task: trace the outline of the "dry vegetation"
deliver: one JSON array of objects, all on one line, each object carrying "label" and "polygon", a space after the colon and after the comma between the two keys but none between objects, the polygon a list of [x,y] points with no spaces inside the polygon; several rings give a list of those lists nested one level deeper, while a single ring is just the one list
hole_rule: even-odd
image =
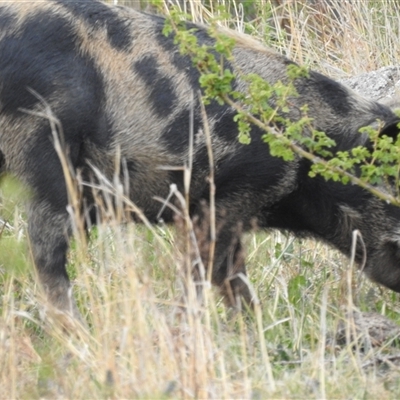
[{"label": "dry vegetation", "polygon": [[[354,328],[354,319],[347,317],[354,310],[375,312],[396,321],[400,321],[400,309],[397,295],[368,282],[355,271],[351,262],[320,243],[300,241],[276,232],[249,234],[245,237],[250,279],[262,306],[253,315],[232,315],[221,303],[217,294],[205,284],[203,306],[198,304],[187,266],[190,261],[187,221],[182,220],[177,228],[163,226],[151,228],[130,222],[126,211],[135,206],[121,196],[117,211],[101,204],[102,212],[107,223],[92,229],[88,243],[78,224],[69,260],[69,271],[74,280],[74,292],[88,328],[69,328],[75,334],[66,334],[61,326],[67,322],[48,307],[36,283],[30,261],[22,203],[23,191],[10,178],[2,182],[0,261],[0,398],[66,398],[70,399],[121,398],[214,398],[262,399],[267,398],[341,398],[387,399],[400,397],[398,341],[395,334],[375,343],[362,330]],[[240,2],[210,1],[186,1],[183,5],[196,21],[205,21],[220,13],[219,5],[223,5],[228,12],[223,21],[227,26],[250,33],[294,59],[333,76],[345,76],[397,63],[400,9],[393,0],[372,1],[274,1]],[[338,328],[343,338],[335,336]],[[150,7],[143,1],[142,8]]]}]

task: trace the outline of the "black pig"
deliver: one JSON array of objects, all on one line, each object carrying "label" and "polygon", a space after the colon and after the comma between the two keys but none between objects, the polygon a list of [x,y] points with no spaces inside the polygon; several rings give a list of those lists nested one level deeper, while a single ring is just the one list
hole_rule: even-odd
[{"label": "black pig", "polygon": [[[129,178],[129,196],[150,220],[156,220],[161,205],[154,197],[166,198],[173,183],[182,189],[184,176],[180,171],[159,168],[163,166],[182,166],[189,156],[190,111],[194,106],[194,127],[193,166],[190,199],[191,215],[203,215],[201,203],[209,199],[209,162],[199,100],[192,101],[192,93],[199,91],[198,74],[189,58],[180,54],[172,38],[162,34],[165,19],[125,8],[112,6],[96,0],[75,1],[46,0],[38,2],[14,1],[0,4],[0,145],[2,168],[21,179],[34,193],[28,208],[29,234],[36,267],[51,302],[61,310],[76,311],[69,297],[70,282],[65,267],[71,223],[67,211],[68,195],[60,159],[55,150],[49,120],[40,116],[44,100],[62,125],[64,145],[73,168],[90,181],[95,167],[111,179],[114,173],[116,153],[127,167]],[[254,219],[260,228],[275,228],[326,241],[346,255],[350,254],[353,230],[360,230],[365,244],[367,261],[363,271],[372,279],[400,293],[400,210],[379,200],[359,187],[309,177],[310,161],[300,158],[290,162],[271,156],[258,128],[252,127],[250,145],[239,144],[233,108],[212,103],[206,107],[215,161],[216,206],[217,218],[224,219],[218,234],[212,280],[226,294],[225,284],[228,278],[233,293],[242,295],[245,301],[251,302],[250,292],[240,278],[231,274],[245,273],[245,266],[239,256],[241,249],[237,226],[248,229]],[[398,119],[388,107],[362,98],[344,86],[311,70],[309,76],[295,81],[299,96],[293,98],[289,116],[296,121],[300,107],[307,104],[315,127],[333,139],[340,151],[367,144],[369,138],[358,132],[361,127],[383,122],[382,134],[396,136]],[[247,36],[231,33],[236,42],[230,66],[233,71],[258,74],[268,82],[287,81],[286,71],[290,61]],[[196,35],[200,43],[213,44],[205,28],[199,26]],[[165,209],[162,218],[167,222],[173,219],[172,211]],[[90,207],[92,197],[89,190],[83,194],[86,205]],[[245,89],[245,84],[238,77],[234,89]],[[360,248],[356,255],[360,263],[364,253]]]}]

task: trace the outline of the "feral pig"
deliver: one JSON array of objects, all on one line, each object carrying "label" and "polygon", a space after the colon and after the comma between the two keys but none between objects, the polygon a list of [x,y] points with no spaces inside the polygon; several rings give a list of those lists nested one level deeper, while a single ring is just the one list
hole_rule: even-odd
[{"label": "feral pig", "polygon": [[[191,95],[199,90],[199,74],[188,57],[181,55],[171,36],[162,35],[165,19],[97,1],[44,0],[39,2],[14,1],[2,3],[0,7],[0,147],[3,170],[12,173],[30,187],[32,194],[28,208],[28,228],[33,255],[40,279],[52,303],[60,309],[75,312],[68,295],[70,284],[65,265],[71,224],[67,210],[68,195],[61,163],[55,150],[49,120],[40,115],[44,99],[62,126],[64,143],[71,165],[88,181],[94,180],[94,167],[111,180],[115,172],[115,162],[117,153],[129,174],[129,196],[149,220],[156,221],[161,205],[154,197],[167,198],[172,183],[183,190],[183,172],[177,168],[167,169],[161,166],[182,167],[188,158],[191,123],[194,133],[192,179],[190,189],[190,211],[192,215],[205,215],[202,204],[209,199],[209,162],[199,100]],[[310,162],[299,157],[290,162],[271,156],[258,128],[252,127],[250,145],[239,144],[234,109],[214,102],[206,106],[215,163],[216,207],[217,221],[222,221],[217,238],[212,281],[227,295],[227,281],[235,295],[241,295],[246,302],[251,302],[251,294],[238,273],[245,273],[245,266],[241,260],[241,243],[236,237],[239,223],[243,230],[249,230],[254,219],[260,228],[276,228],[325,241],[347,255],[351,253],[352,231],[358,229],[362,234],[367,259],[364,270],[370,278],[396,291],[400,291],[400,210],[379,200],[359,187],[309,177]],[[378,119],[384,124],[382,134],[396,136],[398,119],[388,107],[362,98],[344,86],[311,70],[308,77],[296,79],[297,97],[292,97],[289,115],[294,121],[299,118],[298,109],[307,104],[315,127],[335,140],[337,150],[344,150],[360,145],[368,145],[366,136],[358,132],[362,126],[377,126]],[[231,33],[236,42],[229,68],[242,73],[257,73],[268,82],[287,81],[286,70],[292,62],[244,35]],[[195,33],[199,43],[213,44],[204,27],[199,27]],[[93,203],[92,191],[88,189],[82,194],[87,208]],[[166,208],[161,215],[164,221],[171,222],[174,214]],[[236,90],[244,90],[246,85],[238,76],[234,84]],[[364,251],[360,244],[356,261],[362,262]],[[193,108],[194,116],[191,122],[190,113]]]}]

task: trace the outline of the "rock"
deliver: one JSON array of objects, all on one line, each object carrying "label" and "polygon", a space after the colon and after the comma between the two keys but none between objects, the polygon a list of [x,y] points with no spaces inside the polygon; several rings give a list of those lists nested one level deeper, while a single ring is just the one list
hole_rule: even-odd
[{"label": "rock", "polygon": [[381,68],[375,71],[361,74],[354,77],[343,79],[339,81],[348,86],[363,96],[379,101],[386,100],[395,97],[400,97],[400,67],[392,66]]}]

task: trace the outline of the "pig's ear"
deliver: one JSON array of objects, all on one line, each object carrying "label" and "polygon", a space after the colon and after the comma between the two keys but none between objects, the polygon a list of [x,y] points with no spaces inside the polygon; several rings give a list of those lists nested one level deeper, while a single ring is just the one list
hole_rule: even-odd
[{"label": "pig's ear", "polygon": [[385,124],[385,125],[382,130],[381,129],[380,135],[385,135],[389,137],[392,137],[394,141],[397,140],[400,130],[400,118],[396,117],[398,118],[395,118],[391,121]]},{"label": "pig's ear", "polygon": [[[392,138],[394,143],[396,141],[400,132],[400,117],[393,116],[390,120],[386,122],[386,123],[382,128],[382,121],[377,120],[368,126],[376,131],[380,130],[379,135],[381,136],[385,135]],[[369,151],[373,151],[373,143],[368,139],[365,145],[369,150]]]},{"label": "pig's ear", "polygon": [[380,136],[386,135],[387,136],[393,138],[394,142],[396,140],[400,131],[400,118],[395,115],[393,115],[390,119],[386,120],[385,124],[383,125],[381,120],[378,119],[372,123],[368,125],[371,128],[377,131],[380,131]]},{"label": "pig's ear", "polygon": [[395,96],[388,99],[380,100],[379,102],[392,110],[396,115],[391,121],[388,121],[381,131],[381,135],[386,135],[393,138],[393,140],[396,140],[400,131],[400,96]]}]

